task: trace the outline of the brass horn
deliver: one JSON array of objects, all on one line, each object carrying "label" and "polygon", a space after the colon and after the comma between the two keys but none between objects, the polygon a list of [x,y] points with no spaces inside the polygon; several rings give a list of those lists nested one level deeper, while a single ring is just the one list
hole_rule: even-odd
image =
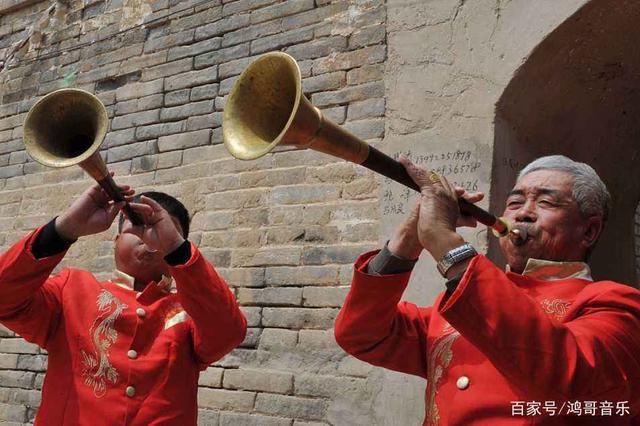
[{"label": "brass horn", "polygon": [[[302,92],[301,72],[294,58],[284,52],[273,52],[262,55],[250,64],[237,79],[227,99],[223,114],[223,138],[225,146],[232,156],[244,160],[255,159],[264,155],[279,145],[289,145],[299,148],[307,148],[328,154],[359,164],[417,191],[421,190],[408,174],[403,165],[324,117],[320,110],[311,104]],[[473,216],[477,221],[491,227],[498,236],[507,236],[511,231],[511,224],[505,219],[497,217],[460,197],[459,204],[461,212]]]},{"label": "brass horn", "polygon": [[[113,201],[125,201],[121,192],[115,183],[99,153],[99,149],[107,132],[108,124],[108,116],[104,104],[94,95],[81,89],[67,88],[54,91],[40,99],[28,112],[24,125],[24,141],[27,153],[36,161],[46,166],[57,168],[72,166],[77,164],[99,183]],[[143,220],[127,204],[124,209],[133,225],[143,225]]]}]

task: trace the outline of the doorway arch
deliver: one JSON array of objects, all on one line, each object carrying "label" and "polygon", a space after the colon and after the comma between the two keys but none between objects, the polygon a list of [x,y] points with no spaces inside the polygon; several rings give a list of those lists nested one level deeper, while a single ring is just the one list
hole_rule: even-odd
[{"label": "doorway arch", "polygon": [[[613,198],[611,215],[590,262],[595,279],[609,279],[632,284],[636,284],[636,208],[640,199],[640,57],[640,2],[633,0],[619,0],[614,5],[608,0],[591,0],[544,39],[515,73],[496,105],[491,197],[491,211],[502,211],[506,194],[513,185],[517,172],[530,161],[543,155],[560,154],[592,165],[608,186]],[[493,237],[489,249],[489,255],[497,261],[504,263]]]}]

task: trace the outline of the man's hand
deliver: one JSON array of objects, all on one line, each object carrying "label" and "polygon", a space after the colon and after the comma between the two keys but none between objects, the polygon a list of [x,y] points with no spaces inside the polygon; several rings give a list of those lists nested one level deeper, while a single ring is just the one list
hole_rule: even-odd
[{"label": "man's hand", "polygon": [[[456,231],[456,226],[476,226],[477,222],[472,217],[460,215],[458,203],[458,197],[463,197],[474,204],[483,198],[484,194],[480,193],[467,194],[462,188],[454,187],[442,176],[435,175],[436,182],[431,180],[435,177],[427,171],[415,165],[405,157],[401,157],[400,161],[404,166],[409,174],[421,189],[421,193],[418,207],[414,208],[404,225],[400,228],[414,229],[419,244],[431,253],[435,260],[440,260],[447,251],[464,243],[462,238]],[[415,241],[406,237],[398,241],[404,241],[402,245],[408,248],[415,245]],[[395,242],[390,242],[389,247],[394,254]],[[405,230],[398,234],[406,234]],[[415,213],[417,209],[417,218]]]},{"label": "man's hand", "polygon": [[[126,204],[122,202],[115,203],[111,201],[106,193],[97,183],[79,196],[65,212],[56,218],[55,223],[55,228],[59,235],[68,240],[74,240],[80,237],[99,233],[108,229],[120,210]],[[128,186],[119,186],[119,187],[127,201],[131,199],[135,191]]]},{"label": "man's hand", "polygon": [[170,214],[159,204],[154,200],[146,196],[142,196],[139,203],[129,203],[130,207],[141,216],[145,224],[144,226],[134,226],[128,220],[121,232],[134,234],[141,238],[148,248],[159,251],[162,256],[165,256],[173,251],[183,244],[185,240],[176,226]]}]

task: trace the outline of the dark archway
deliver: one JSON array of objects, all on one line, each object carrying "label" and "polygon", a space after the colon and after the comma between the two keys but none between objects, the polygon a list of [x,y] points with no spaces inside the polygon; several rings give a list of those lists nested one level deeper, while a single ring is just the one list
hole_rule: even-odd
[{"label": "dark archway", "polygon": [[[502,211],[505,195],[512,186],[518,171],[528,162],[542,155],[561,154],[591,164],[605,181],[613,197],[612,214],[590,263],[596,279],[613,279],[621,282],[636,283],[635,234],[635,213],[640,196],[640,4],[637,0],[592,0],[575,13],[538,45],[510,82],[497,103],[495,125],[494,166],[492,172],[491,211]],[[494,240],[490,242],[489,254],[497,261],[501,260]]]}]

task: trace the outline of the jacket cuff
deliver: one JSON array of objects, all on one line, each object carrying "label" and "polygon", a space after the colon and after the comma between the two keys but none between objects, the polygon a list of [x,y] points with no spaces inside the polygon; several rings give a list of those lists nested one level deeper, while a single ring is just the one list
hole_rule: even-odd
[{"label": "jacket cuff", "polygon": [[411,271],[415,265],[418,259],[413,260],[400,257],[393,254],[388,248],[388,241],[387,241],[380,252],[368,263],[366,272],[373,275],[385,275],[403,273]]},{"label": "jacket cuff", "polygon": [[170,253],[164,257],[165,262],[171,266],[177,266],[186,264],[192,257],[191,244],[188,240],[185,240],[180,246]]},{"label": "jacket cuff", "polygon": [[67,240],[60,235],[55,228],[55,217],[43,227],[37,234],[31,246],[31,252],[36,259],[41,259],[63,253],[77,240]]}]

